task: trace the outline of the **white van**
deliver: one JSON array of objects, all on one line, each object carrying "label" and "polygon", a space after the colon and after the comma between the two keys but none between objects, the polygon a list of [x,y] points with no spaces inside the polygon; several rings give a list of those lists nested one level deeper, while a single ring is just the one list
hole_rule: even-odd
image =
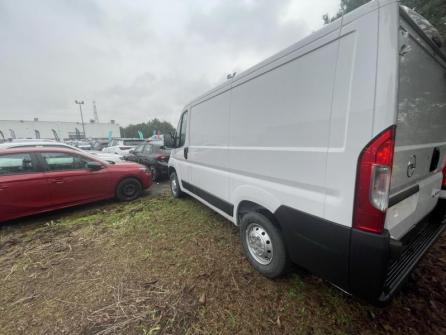
[{"label": "white van", "polygon": [[176,147],[172,152],[169,163],[172,193],[176,198],[185,193],[197,199],[240,227],[242,245],[249,261],[259,272],[271,278],[281,275],[291,261],[324,278],[346,291],[371,301],[385,301],[390,298],[429,247],[444,229],[442,210],[445,205],[439,198],[445,182],[443,169],[446,156],[446,58],[435,41],[429,38],[411,17],[415,14],[400,6],[397,1],[380,0],[369,2],[297,43],[242,73],[193,101],[185,108],[178,125]]}]

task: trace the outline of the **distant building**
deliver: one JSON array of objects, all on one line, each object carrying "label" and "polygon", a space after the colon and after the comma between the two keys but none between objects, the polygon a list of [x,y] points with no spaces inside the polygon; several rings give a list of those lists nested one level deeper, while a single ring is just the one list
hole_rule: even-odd
[{"label": "distant building", "polygon": [[91,138],[108,138],[110,133],[112,137],[120,137],[120,127],[113,120],[109,123],[90,122],[84,124],[85,128],[86,136],[84,136],[82,123],[78,122],[48,121],[39,121],[36,117],[33,121],[15,120],[0,120],[0,141],[10,139],[36,138],[47,139],[57,139],[57,137],[61,140]]}]

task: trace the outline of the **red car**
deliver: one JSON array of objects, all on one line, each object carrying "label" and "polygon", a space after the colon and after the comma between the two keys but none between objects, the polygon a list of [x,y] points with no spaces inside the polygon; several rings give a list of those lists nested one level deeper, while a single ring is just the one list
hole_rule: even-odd
[{"label": "red car", "polygon": [[67,149],[46,147],[30,148],[0,149],[0,222],[34,214],[115,197],[122,201],[128,201],[136,199],[144,189],[149,188],[151,184],[151,175],[148,169],[141,165],[127,162],[111,164],[83,153]]}]

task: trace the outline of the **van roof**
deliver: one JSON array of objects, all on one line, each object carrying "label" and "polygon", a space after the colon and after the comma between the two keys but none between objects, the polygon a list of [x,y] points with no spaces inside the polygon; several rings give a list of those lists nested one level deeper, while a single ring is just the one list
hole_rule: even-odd
[{"label": "van roof", "polygon": [[[281,58],[285,57],[296,50],[300,49],[340,28],[342,21],[340,18],[322,27],[318,30],[305,37],[281,51],[252,66],[236,75],[233,80],[228,80],[218,85],[191,101],[184,109],[188,108],[201,102],[214,95],[225,92],[230,89],[231,85],[236,84],[253,72],[264,67]],[[394,3],[398,2],[398,0],[372,0],[345,15],[347,15],[356,17],[356,14],[363,11],[368,11]]]}]

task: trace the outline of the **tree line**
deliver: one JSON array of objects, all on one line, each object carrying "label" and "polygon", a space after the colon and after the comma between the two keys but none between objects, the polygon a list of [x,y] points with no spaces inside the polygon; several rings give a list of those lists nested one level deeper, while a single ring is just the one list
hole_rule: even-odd
[{"label": "tree line", "polygon": [[136,124],[131,124],[126,127],[120,127],[121,137],[128,138],[138,138],[139,136],[138,131],[142,132],[144,138],[150,137],[155,133],[159,132],[161,134],[169,134],[174,133],[175,129],[172,124],[166,121],[162,121],[157,118],[152,119],[147,122],[144,122]]},{"label": "tree line", "polygon": [[[413,9],[424,17],[433,25],[434,25],[441,35],[446,44],[446,0],[401,0],[401,4]],[[338,18],[344,13],[349,12],[370,1],[371,0],[341,0],[338,12],[332,17],[327,14],[323,16],[323,19],[326,24],[333,21]]]}]

